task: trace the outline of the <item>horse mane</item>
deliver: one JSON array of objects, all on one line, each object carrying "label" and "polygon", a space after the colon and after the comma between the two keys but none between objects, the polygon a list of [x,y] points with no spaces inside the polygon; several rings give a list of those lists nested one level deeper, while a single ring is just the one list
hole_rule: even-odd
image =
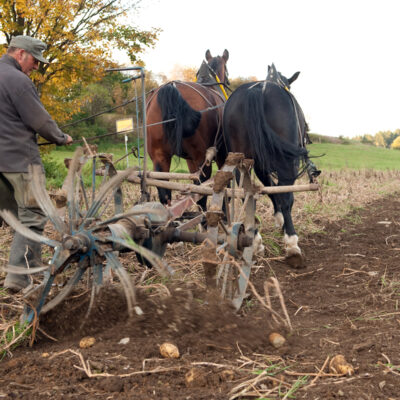
[{"label": "horse mane", "polygon": [[203,61],[197,73],[196,72],[197,82],[202,84],[205,83],[216,83],[215,79],[212,75],[210,71],[209,66],[206,61]]}]

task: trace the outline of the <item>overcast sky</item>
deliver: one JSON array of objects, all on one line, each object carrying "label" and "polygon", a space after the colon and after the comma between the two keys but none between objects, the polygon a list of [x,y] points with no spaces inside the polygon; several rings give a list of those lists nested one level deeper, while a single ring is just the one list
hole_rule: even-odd
[{"label": "overcast sky", "polygon": [[301,71],[299,78],[292,86],[292,92],[302,107],[312,132],[335,136],[343,135],[349,137],[367,133],[374,134],[380,130],[394,130],[400,127],[400,0],[239,0],[143,0],[140,12],[135,18],[135,24],[142,29],[157,27],[163,30],[155,49],[147,51],[143,58],[146,63],[146,68],[154,72],[169,75],[176,64],[189,67],[199,67],[208,48],[213,55],[221,55],[225,48],[230,52],[228,66],[230,78],[254,76],[261,80],[265,79],[268,65],[273,62],[280,71],[288,77],[297,71]]}]

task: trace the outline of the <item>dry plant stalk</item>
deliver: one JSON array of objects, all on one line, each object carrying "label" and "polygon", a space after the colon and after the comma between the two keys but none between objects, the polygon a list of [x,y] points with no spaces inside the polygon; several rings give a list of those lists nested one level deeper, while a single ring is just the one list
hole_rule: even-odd
[{"label": "dry plant stalk", "polygon": [[272,309],[270,296],[269,292],[269,288],[275,289],[276,293],[277,293],[279,298],[281,307],[286,319],[286,323],[292,333],[293,329],[289,315],[287,311],[287,310],[284,299],[278,280],[274,277],[270,277],[267,281],[264,282],[264,288],[267,305],[268,304]]},{"label": "dry plant stalk", "polygon": [[[279,320],[283,322],[291,331],[293,330],[292,326],[285,304],[278,280],[272,276],[270,279],[265,282],[264,287],[266,291],[266,296],[267,304],[259,294],[250,280],[247,282],[250,288],[255,296],[259,301],[271,314],[276,323],[280,323]],[[285,317],[284,318],[272,308],[268,292],[268,286],[273,286],[276,290],[280,299],[282,309],[284,313]],[[239,264],[232,256],[230,256],[231,260],[230,263],[235,265],[243,277],[247,278]]]},{"label": "dry plant stalk", "polygon": [[70,349],[65,350],[57,353],[48,358],[50,360],[59,356],[67,353],[71,353],[79,358],[81,366],[73,365],[76,369],[83,371],[87,377],[91,378],[106,377],[118,377],[122,378],[137,375],[161,373],[172,371],[178,371],[184,368],[179,366],[175,367],[165,368],[159,367],[152,370],[135,371],[130,373],[122,374],[97,373],[92,373],[89,361],[85,361],[82,354],[78,351]]}]

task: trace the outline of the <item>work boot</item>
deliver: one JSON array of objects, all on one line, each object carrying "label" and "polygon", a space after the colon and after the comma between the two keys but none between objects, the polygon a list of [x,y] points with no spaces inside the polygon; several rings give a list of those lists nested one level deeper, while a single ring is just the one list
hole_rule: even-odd
[{"label": "work boot", "polygon": [[[41,256],[41,245],[31,240],[24,237],[17,232],[15,232],[13,241],[11,246],[9,260],[8,264],[15,267],[27,268],[27,264],[31,267],[37,266]],[[4,287],[15,292],[22,290],[30,284],[31,280],[30,276],[22,274],[7,273],[4,283]]]}]

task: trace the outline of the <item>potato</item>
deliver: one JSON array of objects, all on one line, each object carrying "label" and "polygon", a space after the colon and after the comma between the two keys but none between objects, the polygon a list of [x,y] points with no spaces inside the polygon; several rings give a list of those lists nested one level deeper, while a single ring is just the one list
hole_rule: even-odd
[{"label": "potato", "polygon": [[343,355],[335,355],[337,356],[333,357],[329,364],[329,369],[331,373],[334,373],[344,375],[348,375],[350,376],[354,374],[354,370],[353,366],[348,363]]},{"label": "potato", "polygon": [[179,358],[180,354],[179,353],[179,349],[174,344],[166,342],[167,343],[163,343],[160,347],[160,354],[165,358]]},{"label": "potato", "polygon": [[85,337],[81,339],[79,345],[80,348],[87,348],[93,346],[95,344],[96,340],[94,337]]},{"label": "potato", "polygon": [[278,348],[282,347],[285,344],[286,340],[283,336],[278,333],[274,332],[269,335],[269,341],[273,347]]}]

